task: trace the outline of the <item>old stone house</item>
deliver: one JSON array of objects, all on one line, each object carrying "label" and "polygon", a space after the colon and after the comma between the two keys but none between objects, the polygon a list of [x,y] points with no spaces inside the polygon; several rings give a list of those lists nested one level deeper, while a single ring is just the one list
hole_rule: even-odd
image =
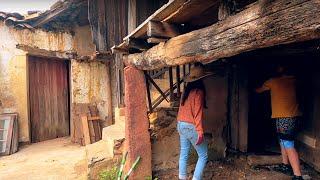
[{"label": "old stone house", "polygon": [[[154,158],[150,139],[148,115],[166,99],[174,106],[183,89],[183,78],[194,63],[201,63],[217,74],[205,79],[208,95],[208,109],[205,113],[206,121],[206,132],[213,137],[214,148],[210,150],[220,157],[225,157],[228,149],[246,153],[268,151],[274,148],[272,125],[270,119],[268,93],[258,97],[252,90],[270,76],[274,66],[283,63],[292,67],[305,84],[304,88],[305,100],[303,105],[305,117],[303,130],[299,137],[299,147],[303,160],[317,169],[320,169],[319,148],[319,115],[318,111],[319,101],[319,72],[317,68],[319,56],[320,20],[320,3],[316,0],[296,0],[292,1],[282,0],[269,1],[265,0],[229,0],[225,1],[209,0],[151,0],[92,0],[88,1],[65,1],[65,5],[59,6],[33,20],[27,20],[23,27],[18,20],[12,24],[1,21],[1,34],[8,44],[1,47],[0,57],[1,73],[0,112],[18,112],[20,116],[20,142],[32,142],[32,121],[30,99],[30,73],[44,73],[40,71],[30,71],[34,63],[33,59],[60,59],[67,63],[68,92],[66,117],[70,117],[70,132],[65,132],[71,135],[79,117],[87,105],[93,103],[98,104],[101,118],[108,122],[115,121],[115,125],[103,129],[104,136],[113,138],[90,145],[94,150],[92,154],[98,162],[97,166],[104,166],[106,144],[114,146],[114,140],[125,138],[125,148],[128,152],[128,164],[132,164],[137,157],[143,154],[143,159],[135,174],[136,178],[150,176],[152,172],[152,165]],[[156,151],[162,153],[169,149],[167,145]],[[119,121],[125,113],[125,123]],[[179,144],[171,143],[169,148],[173,148]],[[72,27],[70,31],[65,31],[67,27]]]},{"label": "old stone house", "polygon": [[58,2],[49,10],[43,13],[32,14],[27,16],[23,16],[15,13],[0,13],[0,30],[1,34],[0,57],[0,67],[1,71],[0,78],[1,85],[0,98],[0,113],[8,113],[17,112],[19,115],[19,141],[22,143],[32,143],[67,136],[71,136],[73,141],[80,144],[83,138],[78,134],[79,124],[81,114],[86,114],[88,104],[96,104],[99,110],[99,114],[105,125],[112,120],[110,67],[108,63],[100,59],[96,54],[96,48],[92,41],[91,30],[89,24],[87,12],[87,5],[86,1],[67,1],[62,3]]}]

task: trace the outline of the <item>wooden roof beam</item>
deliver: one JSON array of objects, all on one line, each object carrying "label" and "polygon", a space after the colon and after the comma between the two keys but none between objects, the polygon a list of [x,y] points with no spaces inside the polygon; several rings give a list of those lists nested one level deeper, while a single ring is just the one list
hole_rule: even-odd
[{"label": "wooden roof beam", "polygon": [[134,66],[140,69],[149,70],[160,68],[167,66],[173,66],[196,62],[208,63],[221,58],[230,57],[245,52],[261,48],[270,47],[275,45],[286,44],[316,39],[320,38],[320,5],[319,0],[294,0],[290,1],[284,0],[274,0],[276,1],[261,0],[239,13],[215,24],[211,26],[182,35],[175,37],[164,43],[163,42],[142,53],[133,54],[126,56],[126,63]]},{"label": "wooden roof beam", "polygon": [[148,24],[147,34],[149,37],[166,38],[170,38],[175,37],[181,34],[182,30],[182,28],[180,25],[172,24],[164,22],[154,21],[149,21]]}]

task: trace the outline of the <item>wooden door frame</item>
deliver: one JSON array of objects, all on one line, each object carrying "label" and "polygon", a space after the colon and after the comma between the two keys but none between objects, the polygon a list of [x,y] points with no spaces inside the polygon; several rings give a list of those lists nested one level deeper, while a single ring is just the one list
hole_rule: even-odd
[{"label": "wooden door frame", "polygon": [[71,114],[72,104],[72,94],[71,89],[72,91],[71,82],[71,59],[67,59],[63,58],[55,57],[48,56],[34,55],[30,53],[27,53],[26,56],[26,71],[27,95],[27,104],[28,124],[28,128],[29,140],[28,144],[31,144],[32,142],[32,129],[31,122],[30,95],[30,88],[29,65],[30,57],[38,57],[48,59],[52,59],[59,60],[67,62],[67,67],[68,89],[68,100],[69,124],[69,136],[71,135],[71,131],[73,128],[73,126],[71,122],[72,118],[72,112]]}]

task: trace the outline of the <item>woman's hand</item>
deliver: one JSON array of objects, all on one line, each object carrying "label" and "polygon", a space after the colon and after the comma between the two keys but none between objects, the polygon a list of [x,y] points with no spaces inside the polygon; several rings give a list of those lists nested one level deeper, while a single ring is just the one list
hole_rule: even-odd
[{"label": "woman's hand", "polygon": [[198,134],[198,138],[196,144],[196,145],[200,145],[204,140],[204,138],[203,134]]}]

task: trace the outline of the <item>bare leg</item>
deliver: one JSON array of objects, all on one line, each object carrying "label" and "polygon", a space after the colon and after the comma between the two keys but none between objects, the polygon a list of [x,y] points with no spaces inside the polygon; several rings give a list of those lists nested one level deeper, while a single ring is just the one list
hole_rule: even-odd
[{"label": "bare leg", "polygon": [[301,176],[300,162],[298,154],[295,148],[287,148],[289,149],[285,149],[285,150],[287,154],[291,165],[294,173],[294,175],[299,176]]},{"label": "bare leg", "polygon": [[282,163],[288,165],[289,163],[289,161],[288,156],[284,147],[282,146],[280,146],[281,148],[282,159]]}]

